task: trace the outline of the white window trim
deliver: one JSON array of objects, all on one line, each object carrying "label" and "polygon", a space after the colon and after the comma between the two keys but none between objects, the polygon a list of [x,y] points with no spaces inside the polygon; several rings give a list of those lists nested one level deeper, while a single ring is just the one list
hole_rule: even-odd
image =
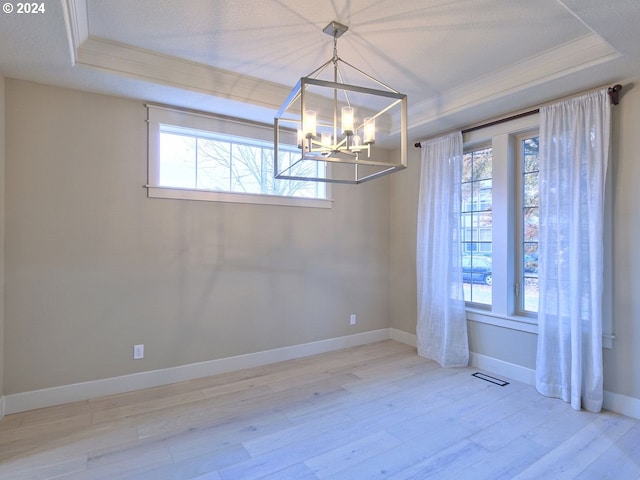
[{"label": "white window trim", "polygon": [[492,149],[492,182],[494,226],[492,242],[494,251],[503,251],[508,252],[507,256],[492,256],[492,271],[500,273],[493,276],[491,310],[468,304],[466,310],[468,320],[530,333],[537,333],[537,318],[516,313],[515,296],[498,293],[509,291],[516,281],[514,269],[509,266],[515,263],[516,252],[513,247],[516,243],[516,233],[513,227],[495,219],[515,218],[516,207],[510,196],[510,185],[513,185],[517,171],[514,159],[515,151],[514,140],[518,135],[538,128],[538,115],[533,115],[464,134],[464,143],[465,151],[490,145]]},{"label": "white window trim", "polygon": [[158,198],[180,200],[189,200],[301,207],[320,208],[332,208],[331,189],[330,183],[326,183],[327,199],[232,192],[223,192],[185,188],[166,187],[159,185],[160,129],[161,124],[177,126],[196,130],[207,131],[267,141],[273,141],[273,130],[272,126],[226,117],[210,115],[196,112],[189,112],[162,106],[147,104],[148,114],[148,177],[146,186],[149,198]]},{"label": "white window trim", "polygon": [[[534,131],[521,132],[512,136],[515,160],[514,165],[516,178],[515,185],[518,197],[522,201],[522,193],[524,188],[523,181],[523,166],[522,162],[524,153],[523,144],[524,139],[539,136],[538,128]],[[518,304],[516,309],[518,315],[527,316],[537,320],[537,313],[525,310],[523,304],[525,288],[523,277],[524,273],[522,270],[523,266],[520,261],[516,271],[517,279],[513,281],[519,283],[519,290],[521,298],[517,298]],[[515,254],[519,261],[524,255],[523,242],[524,244],[524,234],[522,230],[522,226],[524,221],[523,205],[519,203],[515,219],[518,232],[516,234],[516,245]]]},{"label": "white window trim", "polygon": [[146,185],[149,198],[160,198],[169,199],[223,202],[268,205],[292,206],[318,208],[332,208],[333,199],[322,199],[273,195],[226,192],[220,192],[208,190],[204,190]]}]

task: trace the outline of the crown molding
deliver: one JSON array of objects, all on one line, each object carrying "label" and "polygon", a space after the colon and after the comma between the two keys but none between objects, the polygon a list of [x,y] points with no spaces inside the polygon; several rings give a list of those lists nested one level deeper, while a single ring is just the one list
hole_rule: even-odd
[{"label": "crown molding", "polygon": [[274,99],[285,98],[289,92],[289,88],[261,79],[244,76],[229,71],[144,49],[96,37],[90,35],[88,21],[88,9],[86,0],[62,0],[65,24],[72,65],[92,68],[127,77],[206,94],[278,110],[280,106]]},{"label": "crown molding", "polygon": [[410,107],[409,112],[411,128],[422,126],[456,113],[494,101],[506,96],[513,95],[580,71],[620,58],[622,55],[596,34],[587,35],[558,47],[530,57],[492,74],[448,91],[440,97],[432,98]]},{"label": "crown molding", "polygon": [[277,110],[281,105],[274,100],[285,98],[289,92],[289,88],[275,83],[256,78],[241,75],[230,71],[136,47],[96,37],[89,36],[77,51],[77,64],[106,71],[112,73],[164,85],[197,92]]},{"label": "crown molding", "polygon": [[[277,111],[280,107],[279,99],[286,98],[290,91],[289,87],[207,65],[92,36],[89,31],[86,0],[62,0],[72,64],[101,70],[118,75],[189,91],[196,92]],[[425,126],[449,116],[511,96],[601,64],[620,58],[621,54],[597,34],[591,33],[561,46],[530,57],[508,67],[416,104],[410,104],[408,112],[409,129]],[[400,117],[391,119],[390,134],[399,133]]]},{"label": "crown molding", "polygon": [[70,53],[72,66],[75,66],[77,62],[77,53],[79,48],[87,39],[89,35],[87,4],[86,0],[62,0],[62,4],[65,26]]}]

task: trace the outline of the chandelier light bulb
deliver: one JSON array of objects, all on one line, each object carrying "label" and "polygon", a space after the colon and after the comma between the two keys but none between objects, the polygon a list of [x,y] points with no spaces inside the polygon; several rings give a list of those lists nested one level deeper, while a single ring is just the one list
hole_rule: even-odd
[{"label": "chandelier light bulb", "polygon": [[364,144],[370,145],[375,143],[375,118],[368,117],[364,119]]},{"label": "chandelier light bulb", "polygon": [[312,110],[305,110],[303,118],[303,131],[306,138],[312,138],[316,137],[316,111]]},{"label": "chandelier light bulb", "polygon": [[332,146],[332,136],[330,132],[322,132],[321,137],[321,141],[322,147],[329,148]]},{"label": "chandelier light bulb", "polygon": [[305,138],[304,133],[302,128],[298,128],[297,131],[297,147],[301,149],[304,147],[304,140]]},{"label": "chandelier light bulb", "polygon": [[342,134],[348,136],[353,135],[354,129],[354,111],[353,107],[348,106],[344,106],[341,110],[341,114]]}]

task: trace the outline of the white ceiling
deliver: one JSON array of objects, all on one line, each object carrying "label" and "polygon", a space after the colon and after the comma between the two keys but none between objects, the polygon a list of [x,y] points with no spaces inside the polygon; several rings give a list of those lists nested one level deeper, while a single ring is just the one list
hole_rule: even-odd
[{"label": "white ceiling", "polygon": [[411,142],[454,128],[459,128],[598,86],[619,83],[640,76],[640,0],[315,0],[45,0],[45,14],[0,13],[0,73],[4,76],[272,122],[273,117],[297,80],[332,57],[332,39],[321,31],[334,19],[350,27],[337,43],[340,57],[409,97],[409,136]]}]

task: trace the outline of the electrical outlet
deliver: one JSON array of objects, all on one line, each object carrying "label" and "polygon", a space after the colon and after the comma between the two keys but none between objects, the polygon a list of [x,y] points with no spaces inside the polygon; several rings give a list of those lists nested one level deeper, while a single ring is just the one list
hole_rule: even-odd
[{"label": "electrical outlet", "polygon": [[350,317],[350,325],[356,325],[357,321],[356,314],[351,314]]},{"label": "electrical outlet", "polygon": [[134,360],[141,359],[144,357],[144,345],[142,344],[137,344],[139,345],[134,345],[133,350],[133,356]]}]

